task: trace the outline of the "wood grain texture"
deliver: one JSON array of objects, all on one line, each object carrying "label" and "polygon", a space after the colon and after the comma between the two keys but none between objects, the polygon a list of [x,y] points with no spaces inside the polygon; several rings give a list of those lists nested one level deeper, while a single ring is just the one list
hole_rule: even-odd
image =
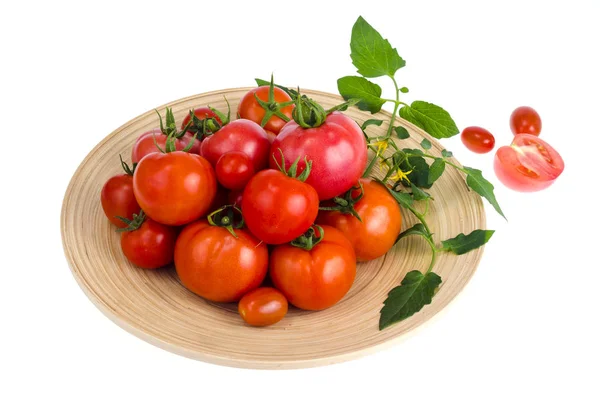
[{"label": "wood grain texture", "polygon": [[[379,312],[389,290],[398,285],[407,272],[414,269],[425,271],[430,259],[430,249],[420,237],[405,238],[382,258],[358,265],[357,276],[351,291],[335,307],[319,312],[307,312],[292,308],[281,322],[271,327],[255,328],[245,325],[237,313],[236,306],[208,302],[188,291],[180,283],[172,266],[152,271],[137,268],[128,262],[121,252],[118,233],[105,217],[100,204],[100,191],[107,178],[122,172],[117,155],[130,159],[132,145],[139,134],[158,125],[157,114],[152,110],[130,121],[109,135],[90,152],[74,174],[64,197],[61,218],[61,230],[65,254],[75,279],[94,304],[113,321],[126,330],[152,344],[177,354],[217,364],[238,367],[267,369],[313,367],[354,359],[395,343],[443,309],[465,286],[475,271],[483,252],[482,248],[461,256],[445,253],[440,254],[434,271],[442,277],[443,283],[432,303],[412,317],[383,331],[378,330]],[[437,241],[453,237],[462,232],[468,233],[475,229],[485,229],[485,214],[481,199],[467,188],[461,173],[449,168],[430,191],[436,200],[431,203],[428,220]],[[249,88],[240,88],[202,94],[175,101],[157,109],[163,114],[165,106],[172,107],[178,124],[191,108],[209,104],[223,111],[227,110],[224,95],[230,103],[234,114],[240,99]],[[417,147],[425,134],[413,125],[399,120],[411,132],[411,138],[397,142],[400,147]],[[302,90],[327,108],[343,101],[339,96],[316,91]],[[390,114],[373,116],[353,108],[345,112],[360,123],[369,118],[387,118]],[[403,210],[403,230],[416,222],[413,215]],[[443,147],[431,138],[433,144],[432,153],[439,156]],[[384,127],[369,126],[369,133],[384,133]]]}]

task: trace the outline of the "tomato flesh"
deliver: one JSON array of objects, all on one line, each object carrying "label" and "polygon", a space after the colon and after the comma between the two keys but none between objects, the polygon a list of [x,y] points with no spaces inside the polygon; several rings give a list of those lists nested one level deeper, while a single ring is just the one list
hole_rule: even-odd
[{"label": "tomato flesh", "polygon": [[238,311],[244,321],[248,324],[254,326],[266,326],[274,324],[280,321],[287,314],[288,308],[288,304],[287,300],[283,294],[274,288],[266,287],[261,287],[249,292],[243,296],[238,305]]},{"label": "tomato flesh", "polygon": [[542,190],[553,184],[564,170],[564,161],[558,152],[546,142],[534,135],[526,134],[517,134],[510,146],[502,146],[496,153],[494,163],[494,170],[499,180],[506,186],[514,190],[524,192],[532,192]]},{"label": "tomato flesh", "polygon": [[475,126],[471,126],[464,129],[461,134],[461,140],[466,147],[473,152],[482,154],[490,152],[494,148],[495,144],[495,139],[493,135],[487,130],[483,128]]}]

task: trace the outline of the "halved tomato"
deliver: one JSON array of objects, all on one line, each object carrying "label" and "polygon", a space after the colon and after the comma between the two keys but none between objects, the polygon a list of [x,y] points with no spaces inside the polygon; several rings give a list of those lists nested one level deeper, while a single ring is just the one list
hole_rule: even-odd
[{"label": "halved tomato", "polygon": [[559,153],[546,142],[534,135],[528,134],[517,134],[511,145],[500,147],[496,153],[494,163],[494,170],[499,180],[508,187],[514,190],[524,192],[532,192],[544,189],[552,184],[564,170],[564,162]]}]

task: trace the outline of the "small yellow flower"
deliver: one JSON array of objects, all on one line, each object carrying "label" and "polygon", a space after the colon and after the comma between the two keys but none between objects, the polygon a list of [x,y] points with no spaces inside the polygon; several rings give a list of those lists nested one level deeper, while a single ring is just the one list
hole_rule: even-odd
[{"label": "small yellow flower", "polygon": [[388,140],[384,139],[385,140],[379,140],[373,143],[370,143],[369,146],[376,148],[377,148],[376,156],[381,157],[381,156],[385,151],[388,147]]},{"label": "small yellow flower", "polygon": [[396,174],[390,177],[390,179],[395,181],[398,180],[406,180],[408,183],[409,181],[409,180],[407,176],[408,175],[412,172],[412,170],[405,172],[398,168],[396,171]]}]

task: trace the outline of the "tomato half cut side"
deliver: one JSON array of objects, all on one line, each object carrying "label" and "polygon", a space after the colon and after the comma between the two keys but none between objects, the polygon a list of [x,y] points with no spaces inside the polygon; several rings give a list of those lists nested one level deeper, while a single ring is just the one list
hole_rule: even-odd
[{"label": "tomato half cut side", "polygon": [[558,152],[549,144],[536,136],[529,134],[518,134],[514,139],[511,145],[499,148],[495,155],[494,168],[497,177],[503,184],[511,189],[522,192],[532,192],[545,189],[553,183],[564,170],[564,161]]}]

